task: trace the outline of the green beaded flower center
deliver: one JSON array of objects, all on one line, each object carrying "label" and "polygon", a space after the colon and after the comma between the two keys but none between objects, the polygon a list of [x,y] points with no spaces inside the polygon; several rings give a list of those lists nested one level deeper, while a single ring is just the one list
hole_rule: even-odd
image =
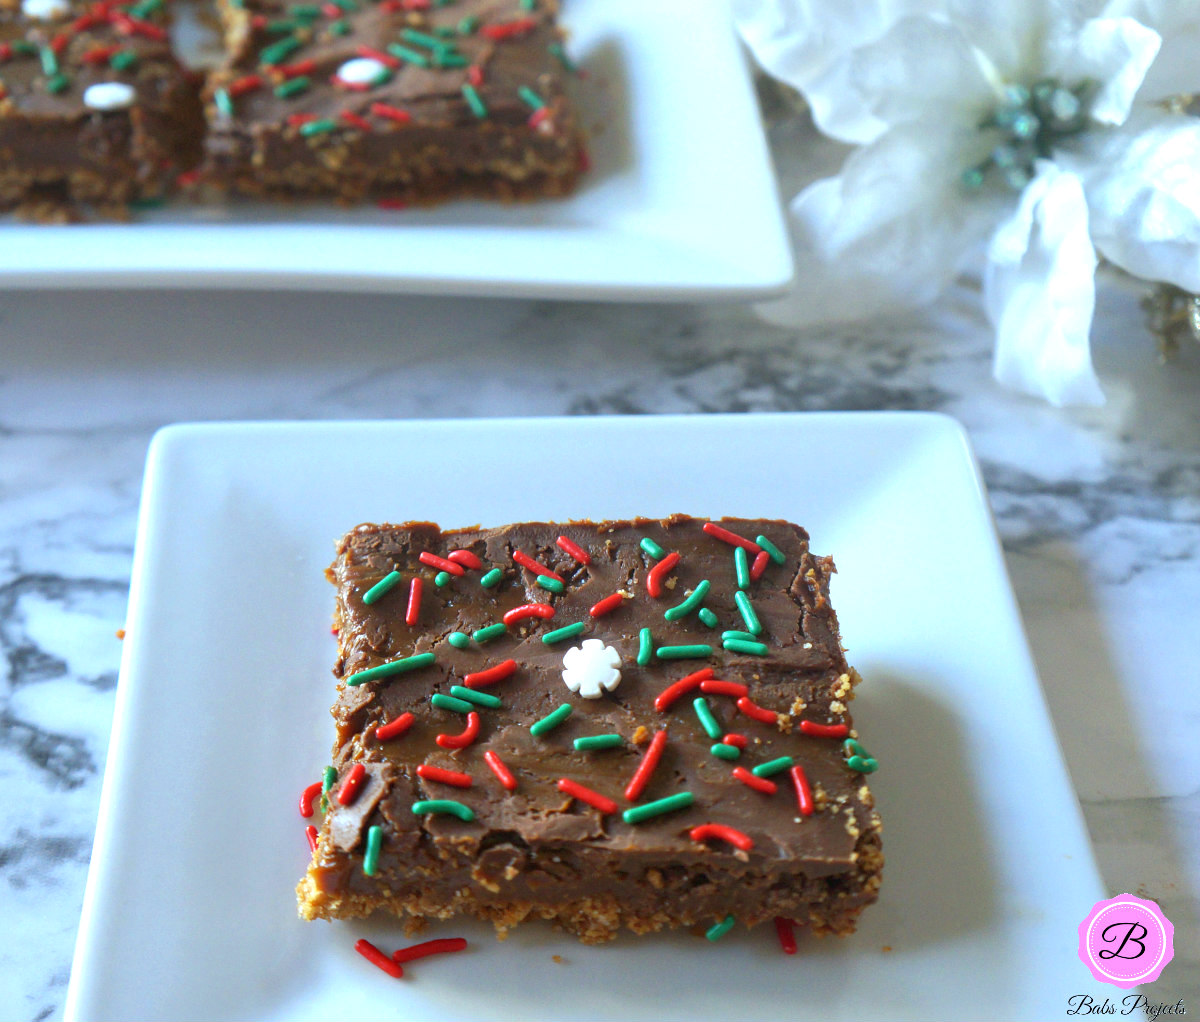
[{"label": "green beaded flower center", "polygon": [[998,136],[996,145],[986,160],[962,172],[962,183],[970,191],[979,191],[989,178],[998,176],[1008,188],[1020,192],[1034,176],[1034,161],[1040,158],[1050,158],[1056,145],[1063,140],[1087,130],[1088,109],[1096,90],[1096,83],[1087,79],[1069,86],[1054,78],[1044,78],[1030,86],[1007,85],[1000,101],[992,112],[979,126],[980,131]]}]

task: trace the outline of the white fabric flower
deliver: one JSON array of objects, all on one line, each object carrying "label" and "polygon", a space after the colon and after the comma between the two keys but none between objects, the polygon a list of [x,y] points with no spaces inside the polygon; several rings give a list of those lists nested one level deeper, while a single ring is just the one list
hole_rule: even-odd
[{"label": "white fabric flower", "polygon": [[[986,243],[985,305],[997,332],[995,371],[1000,381],[1060,404],[1102,402],[1087,341],[1093,312],[1096,252],[1134,275],[1200,291],[1200,119],[1165,112],[1161,100],[1200,88],[1200,0],[1100,0],[1064,5],[1037,0],[944,0],[916,15],[896,13],[914,4],[857,1],[844,19],[836,2],[820,4],[825,22],[821,38],[842,44],[805,64],[768,29],[789,22],[776,8],[813,18],[814,0],[737,0],[744,34],[768,69],[784,68],[777,55],[787,51],[797,64],[786,78],[805,93],[823,132],[858,145],[838,176],[815,182],[791,202],[799,282],[792,296],[763,308],[768,318],[791,324],[845,318],[930,301]],[[877,20],[861,17],[868,6]]]},{"label": "white fabric flower", "polygon": [[621,662],[619,651],[598,639],[585,639],[580,646],[570,648],[565,654],[563,660],[563,679],[570,690],[588,699],[600,698],[604,691],[613,691],[622,679],[619,669]]}]

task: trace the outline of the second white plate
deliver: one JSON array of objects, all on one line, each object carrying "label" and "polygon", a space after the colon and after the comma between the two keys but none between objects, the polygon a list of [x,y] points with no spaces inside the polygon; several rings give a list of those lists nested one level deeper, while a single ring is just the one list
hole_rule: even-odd
[{"label": "second white plate", "polygon": [[[149,457],[113,738],[67,1010],[67,1020],[120,1019],[765,1019],[1046,1018],[1061,1016],[1072,993],[1104,994],[1075,955],[1076,927],[1103,892],[1031,662],[974,462],[958,425],[937,415],[893,414],[620,418],[173,427],[157,435]],[[293,890],[309,855],[295,801],[320,771],[332,743],[332,589],[322,576],[336,537],[362,520],[431,519],[449,525],[677,512],[792,518],[811,530],[814,550],[837,555],[833,593],[850,659],[865,675],[853,712],[866,744],[883,765],[872,781],[884,822],[885,877],[881,897],[851,939],[806,939],[796,958],[782,955],[770,927],[732,933],[716,946],[686,933],[627,939],[592,949],[533,924],[499,944],[489,929],[461,922],[439,926],[433,935],[466,935],[473,946],[463,954],[417,963],[402,982],[387,978],[352,951],[360,935],[392,948],[405,942],[396,921],[305,923],[296,918]]]}]

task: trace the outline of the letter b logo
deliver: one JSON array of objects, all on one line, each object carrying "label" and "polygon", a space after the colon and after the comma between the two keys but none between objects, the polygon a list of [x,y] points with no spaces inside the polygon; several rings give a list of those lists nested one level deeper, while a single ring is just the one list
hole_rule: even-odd
[{"label": "letter b logo", "polygon": [[1156,903],[1127,894],[1098,902],[1079,927],[1079,955],[1096,979],[1126,989],[1158,979],[1163,967],[1173,958],[1173,927]]}]

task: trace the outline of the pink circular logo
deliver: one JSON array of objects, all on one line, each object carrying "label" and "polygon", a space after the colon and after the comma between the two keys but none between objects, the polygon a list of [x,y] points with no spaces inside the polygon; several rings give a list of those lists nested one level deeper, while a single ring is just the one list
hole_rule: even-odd
[{"label": "pink circular logo", "polygon": [[1113,898],[1097,902],[1078,929],[1079,937],[1078,955],[1096,979],[1126,989],[1158,979],[1163,968],[1173,957],[1173,927],[1156,903],[1126,893]]}]

